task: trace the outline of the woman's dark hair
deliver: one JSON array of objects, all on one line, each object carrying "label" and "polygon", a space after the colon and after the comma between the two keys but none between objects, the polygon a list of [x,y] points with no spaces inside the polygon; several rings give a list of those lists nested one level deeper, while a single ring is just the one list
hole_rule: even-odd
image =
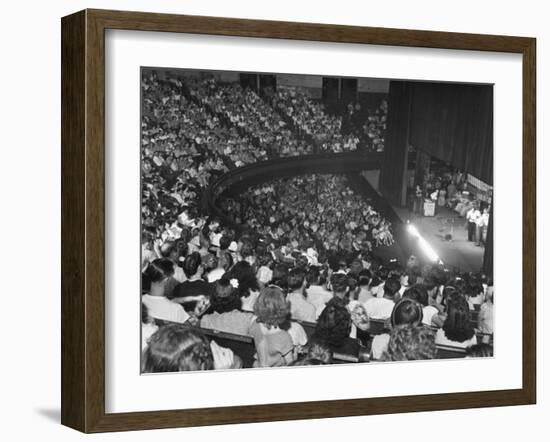
[{"label": "woman's dark hair", "polygon": [[281,287],[283,290],[287,290],[288,286],[288,267],[284,264],[281,263],[274,266],[271,284]]},{"label": "woman's dark hair", "polygon": [[366,286],[370,284],[373,278],[372,275],[371,271],[367,269],[363,269],[359,274],[358,281],[359,286]]},{"label": "woman's dark hair", "polygon": [[202,264],[202,260],[201,255],[197,252],[193,252],[186,257],[183,263],[183,270],[186,276],[189,278],[196,274],[198,270],[200,265]]},{"label": "woman's dark hair", "polygon": [[338,273],[336,273],[332,275],[330,280],[332,289],[334,293],[342,293],[346,291],[349,286],[349,283],[348,276],[344,274]]},{"label": "woman's dark hair", "polygon": [[227,274],[224,274],[215,284],[215,288],[214,295],[211,300],[211,306],[208,313],[216,312],[221,314],[241,309],[242,302],[238,293],[231,284]]},{"label": "woman's dark hair", "polygon": [[231,239],[230,237],[226,235],[222,235],[220,239],[219,240],[219,249],[223,251],[228,249],[231,243]]},{"label": "woman's dark hair", "polygon": [[385,296],[393,298],[397,292],[401,289],[401,285],[399,281],[393,278],[388,278],[384,284],[384,294]]},{"label": "woman's dark hair", "polygon": [[427,327],[407,325],[402,325],[393,328],[390,334],[390,338],[387,349],[381,360],[390,361],[422,360],[429,359],[434,359],[437,352],[434,333]]},{"label": "woman's dark hair", "polygon": [[174,372],[181,371],[210,370],[214,368],[212,353],[209,342],[205,336],[195,330],[180,324],[171,324],[162,327],[153,334],[149,340],[149,344],[143,355],[142,373],[149,373]]},{"label": "woman's dark hair", "polygon": [[237,290],[240,297],[248,297],[251,290],[255,291],[259,290],[258,282],[256,276],[252,267],[248,262],[244,261],[240,261],[235,264],[226,274],[229,279],[238,279],[239,286]]},{"label": "woman's dark hair", "polygon": [[313,336],[316,339],[326,342],[329,346],[333,348],[341,346],[349,335],[351,331],[351,316],[344,301],[338,298],[331,298],[326,305],[318,319],[316,327]]},{"label": "woman's dark hair", "polygon": [[446,302],[446,318],[442,328],[447,338],[453,341],[462,342],[469,340],[474,336],[475,331],[470,321],[470,313],[468,303],[463,295],[456,293],[450,295]]},{"label": "woman's dark hair", "polygon": [[294,269],[289,272],[288,277],[288,282],[287,282],[289,290],[296,290],[302,288],[305,277],[304,271],[300,269]]},{"label": "woman's dark hair", "polygon": [[426,288],[422,285],[414,285],[406,290],[403,295],[403,298],[407,298],[415,300],[423,306],[427,306],[429,302],[428,292]]},{"label": "woman's dark hair", "polygon": [[287,323],[290,312],[290,303],[286,300],[286,296],[280,288],[272,286],[267,286],[262,289],[254,305],[253,309],[254,313],[257,317],[256,322],[265,324],[269,328],[274,327],[279,327]]},{"label": "woman's dark hair", "polygon": [[411,325],[419,325],[422,323],[423,315],[423,310],[420,303],[413,299],[404,297],[393,308],[391,315],[391,321],[392,327],[408,324]]},{"label": "woman's dark hair", "polygon": [[242,246],[240,251],[240,255],[244,258],[255,255],[254,254],[254,247],[251,241],[247,240],[243,240]]},{"label": "woman's dark hair", "polygon": [[493,346],[490,345],[485,343],[481,343],[472,346],[467,349],[466,353],[468,357],[492,357],[493,355]]},{"label": "woman's dark hair", "polygon": [[457,290],[458,293],[462,294],[466,294],[467,290],[467,284],[465,280],[458,276],[454,278],[448,283],[448,286],[453,287]]},{"label": "woman's dark hair", "polygon": [[315,285],[319,284],[320,277],[320,273],[319,268],[315,266],[311,266],[308,270],[306,275],[306,279],[308,286],[311,285]]},{"label": "woman's dark hair", "polygon": [[151,262],[145,270],[144,274],[150,283],[156,283],[160,282],[174,274],[174,266],[171,260],[164,258],[159,258]]}]

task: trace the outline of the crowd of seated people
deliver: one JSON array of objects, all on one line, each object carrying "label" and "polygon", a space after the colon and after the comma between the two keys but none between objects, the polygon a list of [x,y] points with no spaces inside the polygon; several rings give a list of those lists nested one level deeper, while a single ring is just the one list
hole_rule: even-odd
[{"label": "crowd of seated people", "polygon": [[370,249],[382,245],[389,246],[394,242],[389,223],[360,196],[347,186],[343,176],[333,175],[305,175],[275,180],[249,189],[236,199],[227,198],[219,203],[226,213],[235,215],[240,223],[244,223],[259,234],[274,240],[285,238],[294,244],[294,250],[299,243],[312,243],[317,253],[343,249],[349,252],[366,248]]},{"label": "crowd of seated people", "polygon": [[[451,344],[476,356],[489,354],[492,342],[493,293],[490,281],[476,275],[459,275],[437,267],[422,269],[414,259],[402,268],[394,262],[383,263],[371,254],[374,247],[392,244],[390,224],[347,186],[343,177],[331,175],[309,176],[279,180],[248,190],[239,201],[226,200],[225,210],[244,228],[230,227],[200,211],[199,198],[203,189],[218,175],[236,167],[267,159],[267,151],[255,147],[246,126],[254,116],[267,128],[284,127],[271,110],[253,95],[230,88],[202,80],[209,93],[197,86],[195,96],[190,97],[181,78],[159,79],[153,72],[142,78],[143,104],[142,135],[142,372],[230,369],[257,366],[319,365],[338,361],[419,359],[437,357],[437,346]],[[306,103],[319,122],[326,118],[316,103]],[[402,298],[413,300],[417,304],[396,308]],[[234,93],[242,98],[235,107],[227,105]],[[259,132],[262,137],[270,137],[269,130]]]},{"label": "crowd of seated people", "polygon": [[362,104],[358,101],[348,103],[344,111],[343,122],[343,128],[345,132],[352,133],[356,135],[364,148],[371,151],[380,152],[384,152],[385,137],[387,125],[388,104],[386,99],[381,99],[379,103],[375,106],[364,102]]},{"label": "crowd of seated people", "polygon": [[[142,359],[144,372],[225,369],[306,365],[319,365],[344,361],[393,361],[439,358],[441,349],[452,348],[458,355],[475,357],[492,355],[494,293],[491,280],[481,274],[462,274],[434,264],[421,267],[413,256],[404,266],[395,261],[385,262],[365,250],[351,251],[331,249],[313,258],[299,247],[290,254],[283,254],[279,243],[246,233],[240,236],[215,222],[206,222],[200,229],[182,225],[180,238],[167,240],[159,249],[160,255],[143,257],[142,292]],[[217,337],[219,333],[235,337],[238,346],[221,345]]]},{"label": "crowd of seated people", "polygon": [[294,156],[312,153],[312,146],[304,140],[297,137],[282,119],[280,114],[249,88],[243,88],[236,83],[222,84],[211,79],[186,79],[186,85],[190,94],[199,102],[210,108],[214,114],[223,116],[233,125],[257,140],[260,146],[269,146],[272,155],[279,156]]},{"label": "crowd of seated people", "polygon": [[306,91],[292,88],[281,88],[277,90],[272,99],[272,106],[292,120],[294,125],[298,131],[302,132],[313,138],[318,145],[321,152],[345,152],[354,151],[359,148],[360,140],[356,133],[351,133],[345,134],[342,130],[342,116],[332,115],[326,111],[323,104],[315,101],[309,97]]},{"label": "crowd of seated people", "polygon": [[387,124],[388,104],[386,100],[382,100],[379,106],[373,112],[369,111],[368,114],[367,120],[363,126],[363,134],[366,139],[369,146],[374,150],[378,152],[383,152],[384,150],[386,127],[387,129]]}]

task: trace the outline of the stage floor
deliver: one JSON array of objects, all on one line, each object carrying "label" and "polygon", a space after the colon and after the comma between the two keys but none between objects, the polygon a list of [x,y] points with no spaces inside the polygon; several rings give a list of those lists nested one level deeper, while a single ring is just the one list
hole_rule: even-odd
[{"label": "stage floor", "polygon": [[[466,220],[449,208],[437,208],[435,217],[426,217],[417,215],[411,212],[406,208],[392,207],[404,224],[408,221],[416,226],[421,236],[426,240],[439,256],[446,266],[451,267],[456,267],[463,271],[479,272],[482,267],[484,254],[484,246],[475,246],[475,243],[467,240],[467,233]],[[446,240],[445,237],[448,233],[452,236],[452,240]]]}]

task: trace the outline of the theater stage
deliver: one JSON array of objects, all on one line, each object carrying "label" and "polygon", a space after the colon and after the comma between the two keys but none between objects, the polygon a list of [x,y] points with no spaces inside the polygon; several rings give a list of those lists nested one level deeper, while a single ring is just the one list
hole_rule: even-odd
[{"label": "theater stage", "polygon": [[[409,223],[414,225],[420,234],[433,249],[447,267],[451,268],[455,267],[463,271],[473,272],[477,272],[481,270],[483,264],[484,252],[484,246],[475,246],[475,242],[468,241],[467,234],[466,220],[449,208],[441,207],[437,208],[435,216],[431,217],[426,217],[417,215],[411,212],[406,208],[392,207],[403,223]],[[451,239],[445,239],[446,235],[451,235]],[[416,253],[423,253],[421,249]]]},{"label": "theater stage", "polygon": [[[395,243],[389,247],[383,246],[375,248],[373,252],[385,260],[396,258],[403,264],[411,254],[417,256],[423,264],[431,262],[415,236],[408,230],[408,223],[413,224],[421,235],[448,268],[457,268],[463,271],[479,272],[482,268],[485,248],[476,246],[474,242],[468,242],[467,235],[466,220],[449,208],[438,208],[436,215],[432,217],[425,217],[414,214],[406,208],[392,206],[376,189],[378,179],[373,179],[368,173],[363,175],[357,174],[348,174],[348,184],[368,201],[387,219],[391,222]],[[452,241],[444,239],[447,234],[452,234]]]}]

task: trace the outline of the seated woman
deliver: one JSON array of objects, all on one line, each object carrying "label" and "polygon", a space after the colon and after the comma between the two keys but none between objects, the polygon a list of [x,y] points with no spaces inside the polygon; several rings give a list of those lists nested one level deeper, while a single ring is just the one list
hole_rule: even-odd
[{"label": "seated woman", "polygon": [[250,324],[249,333],[254,339],[256,350],[256,358],[255,367],[266,367],[283,366],[287,365],[295,360],[294,344],[291,335],[280,327],[288,323],[290,312],[290,305],[281,289],[273,286],[269,286],[262,289],[254,305],[254,313],[257,319]]},{"label": "seated woman", "polygon": [[240,261],[235,264],[228,273],[227,276],[230,280],[235,278],[238,282],[237,291],[241,299],[241,306],[242,310],[252,312],[254,308],[254,305],[258,296],[259,287],[254,270],[248,262],[244,261]]},{"label": "seated woman", "polygon": [[194,296],[205,296],[209,298],[213,295],[214,289],[213,285],[203,280],[203,276],[205,267],[202,261],[202,258],[199,252],[193,252],[184,259],[183,266],[183,270],[187,279],[186,281],[177,285],[172,294],[172,300],[175,302],[182,303]]},{"label": "seated woman", "polygon": [[142,303],[148,308],[148,316],[155,319],[172,322],[183,323],[188,321],[190,316],[181,305],[166,298],[166,285],[173,274],[173,262],[165,258],[161,258],[155,260],[149,264],[143,274],[143,279],[146,281],[149,288],[148,293],[142,294]]},{"label": "seated woman", "polygon": [[[391,329],[404,325],[419,326],[422,324],[423,314],[423,309],[421,304],[409,293],[411,297],[407,297],[407,292],[415,289],[412,288],[405,292],[405,297],[400,300],[395,306],[392,312],[390,320],[391,325]],[[384,334],[376,335],[373,339],[371,350],[371,358],[375,360],[379,360],[387,350],[390,339],[390,334]]]},{"label": "seated woman", "polygon": [[437,352],[434,333],[428,328],[421,326],[407,325],[395,326],[391,331],[387,349],[380,360],[387,361],[397,361],[418,360],[435,359]]},{"label": "seated woman", "polygon": [[207,338],[195,329],[178,324],[171,324],[162,327],[150,337],[148,346],[142,356],[142,373],[153,373],[206,370],[235,368],[236,362],[232,351],[218,346],[215,342],[209,343]]},{"label": "seated woman", "polygon": [[241,308],[241,299],[238,292],[238,283],[237,279],[229,279],[226,273],[215,284],[215,290],[210,307],[206,313],[201,319],[201,327],[242,335],[247,335],[254,316],[251,312],[244,312]]},{"label": "seated woman", "polygon": [[346,344],[350,344],[349,338],[352,326],[351,316],[346,305],[345,301],[339,298],[332,298],[326,305],[318,319],[316,327],[311,339],[318,340],[327,344],[331,351],[335,353],[343,353],[359,351],[359,345],[357,341],[353,341],[357,348],[348,348]]},{"label": "seated woman", "polygon": [[477,340],[473,326],[471,326],[469,304],[463,295],[454,292],[446,301],[446,318],[442,328],[437,330],[436,337],[436,343],[439,345],[444,345],[456,347],[467,348],[477,344]]}]

